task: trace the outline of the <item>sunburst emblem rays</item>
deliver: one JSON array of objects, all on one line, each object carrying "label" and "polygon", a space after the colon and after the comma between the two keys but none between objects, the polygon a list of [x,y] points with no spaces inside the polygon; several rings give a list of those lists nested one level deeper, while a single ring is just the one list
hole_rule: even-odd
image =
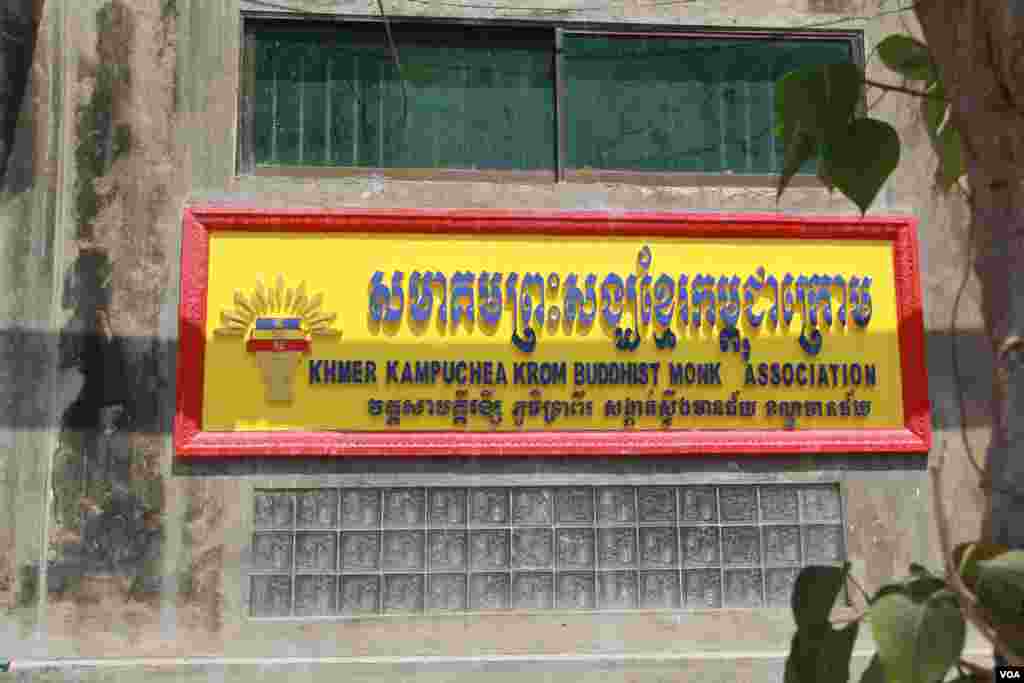
[{"label": "sunburst emblem rays", "polygon": [[338,336],[342,333],[333,327],[337,319],[337,313],[325,313],[322,308],[323,292],[307,297],[305,281],[294,288],[286,288],[283,275],[277,275],[275,287],[266,287],[261,280],[257,280],[254,290],[248,296],[240,290],[235,291],[233,297],[234,308],[223,310],[220,315],[221,326],[215,329],[215,335],[244,336],[258,318],[275,317],[298,318],[301,322],[301,329],[311,335],[327,337]]}]

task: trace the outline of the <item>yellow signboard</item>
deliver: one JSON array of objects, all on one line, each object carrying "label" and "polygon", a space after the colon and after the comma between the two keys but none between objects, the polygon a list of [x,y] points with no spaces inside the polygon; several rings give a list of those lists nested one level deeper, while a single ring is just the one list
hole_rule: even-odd
[{"label": "yellow signboard", "polygon": [[209,233],[201,424],[205,432],[445,431],[482,432],[669,430],[795,430],[898,429],[905,425],[899,306],[892,240],[810,239],[724,236],[406,233],[223,230]]}]

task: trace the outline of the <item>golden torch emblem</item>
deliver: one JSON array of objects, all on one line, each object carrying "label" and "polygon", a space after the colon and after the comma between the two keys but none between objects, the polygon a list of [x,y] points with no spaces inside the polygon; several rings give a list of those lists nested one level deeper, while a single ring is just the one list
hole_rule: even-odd
[{"label": "golden torch emblem", "polygon": [[267,288],[258,280],[255,289],[249,297],[240,291],[234,293],[234,309],[221,312],[221,327],[214,332],[219,335],[240,336],[246,338],[246,348],[254,357],[263,377],[266,401],[271,402],[291,402],[294,397],[293,389],[295,373],[303,354],[310,353],[313,336],[337,336],[341,332],[331,327],[338,315],[323,312],[321,306],[323,298],[322,292],[307,298],[304,281],[296,288],[286,288],[283,276],[278,275],[275,288]]}]

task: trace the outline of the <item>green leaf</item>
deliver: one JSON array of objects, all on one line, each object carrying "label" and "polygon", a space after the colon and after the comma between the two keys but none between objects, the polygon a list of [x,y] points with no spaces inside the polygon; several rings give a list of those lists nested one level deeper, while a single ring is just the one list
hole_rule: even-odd
[{"label": "green leaf", "polygon": [[826,566],[808,566],[801,570],[796,579],[791,599],[791,604],[798,629],[811,626],[816,626],[829,623],[829,615],[843,585],[849,569],[848,563],[842,567]]},{"label": "green leaf", "polygon": [[965,622],[955,600],[941,594],[925,597],[909,590],[888,593],[871,605],[868,616],[888,683],[933,683],[940,680],[958,659],[963,649],[966,632]]},{"label": "green leaf", "polygon": [[975,585],[976,594],[980,602],[1003,620],[1019,623],[1024,622],[1024,550],[1014,550],[990,559],[977,562],[977,577]]},{"label": "green leaf", "polygon": [[957,545],[953,551],[953,560],[966,586],[972,590],[975,589],[978,573],[978,562],[992,559],[1008,552],[1009,548],[1004,545],[985,542],[970,542]]},{"label": "green leaf", "polygon": [[900,155],[900,140],[894,128],[886,122],[868,118],[861,118],[854,121],[842,135],[832,140],[825,149],[833,183],[840,191],[858,206],[863,214],[873,202],[883,184],[898,164]]},{"label": "green leaf", "polygon": [[849,663],[859,627],[859,622],[853,622],[843,629],[839,630],[834,629],[827,623],[798,629],[792,640],[790,653],[786,661],[784,679],[785,683],[819,683],[823,681],[838,683],[847,683],[849,679]]},{"label": "green leaf", "polygon": [[870,661],[868,666],[863,673],[860,679],[860,683],[886,683],[886,679],[882,668],[881,661],[877,652]]},{"label": "green leaf", "polygon": [[936,79],[935,70],[926,45],[908,36],[895,34],[884,38],[877,48],[877,53],[884,64],[889,68],[905,78],[930,82]]},{"label": "green leaf", "polygon": [[821,68],[821,77],[824,83],[826,107],[823,116],[823,132],[826,139],[832,134],[844,130],[853,118],[856,111],[857,104],[861,101],[864,75],[860,68],[850,63],[829,64]]},{"label": "green leaf", "polygon": [[924,91],[930,96],[921,98],[920,106],[922,118],[929,136],[933,140],[937,137],[946,114],[949,104],[946,99],[944,87],[940,81],[936,81]]},{"label": "green leaf", "polygon": [[818,155],[818,143],[816,137],[808,132],[800,129],[800,124],[796,124],[798,129],[789,136],[784,145],[783,167],[778,179],[776,201],[778,201],[794,175],[798,172],[805,162]]}]

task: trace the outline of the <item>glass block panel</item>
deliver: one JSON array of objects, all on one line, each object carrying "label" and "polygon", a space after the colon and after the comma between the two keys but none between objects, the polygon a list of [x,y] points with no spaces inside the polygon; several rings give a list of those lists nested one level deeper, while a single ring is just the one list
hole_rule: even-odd
[{"label": "glass block panel", "polygon": [[514,529],[512,547],[513,553],[512,566],[516,568],[550,568],[554,565],[553,533],[551,529],[536,528]]},{"label": "glass block panel", "polygon": [[509,535],[507,531],[501,530],[479,530],[470,532],[470,546],[471,568],[476,569],[507,569],[509,565]]},{"label": "glass block panel", "polygon": [[351,575],[341,577],[341,612],[345,614],[374,614],[378,612],[380,607],[380,576],[365,576]]},{"label": "glass block panel", "polygon": [[838,525],[811,525],[804,528],[805,534],[805,550],[808,563],[836,563],[841,562],[843,557],[842,534],[842,527]]},{"label": "glass block panel", "polygon": [[633,528],[606,528],[598,530],[599,548],[599,566],[603,568],[622,568],[635,566],[637,562],[636,533]]},{"label": "glass block panel", "polygon": [[757,520],[757,491],[755,487],[725,486],[719,489],[722,520],[726,522],[752,522]]},{"label": "glass block panel", "polygon": [[297,571],[331,572],[336,570],[337,554],[337,534],[333,532],[301,532],[296,535],[295,562]]},{"label": "glass block panel", "polygon": [[508,495],[505,489],[476,489],[471,492],[471,500],[470,523],[476,525],[504,525],[509,523]]},{"label": "glass block panel", "polygon": [[760,488],[761,508],[762,520],[769,522],[798,522],[798,495],[796,487],[784,486],[766,486]]},{"label": "glass block panel", "polygon": [[764,536],[764,544],[765,562],[770,565],[779,564],[799,564],[801,558],[800,548],[801,544],[800,537],[800,531],[798,526],[778,525],[780,526],[763,526]]},{"label": "glass block panel", "polygon": [[760,564],[761,560],[760,541],[760,535],[758,527],[726,527],[722,529],[723,562],[728,565],[739,565]]},{"label": "glass block panel", "polygon": [[425,497],[423,489],[393,489],[384,491],[384,527],[406,527],[421,526],[425,519]]},{"label": "glass block panel", "polygon": [[290,572],[292,568],[292,535],[283,533],[262,533],[255,535],[253,547],[253,565],[256,570],[265,571]]},{"label": "glass block panel", "polygon": [[334,614],[337,610],[337,602],[338,592],[336,576],[322,575],[298,575],[295,582],[295,616],[326,616]]},{"label": "glass block panel", "polygon": [[719,570],[689,570],[684,572],[685,586],[685,608],[717,608],[722,606],[722,595],[721,574]]},{"label": "glass block panel", "polygon": [[462,489],[432,489],[429,494],[429,524],[434,527],[455,526],[463,526],[466,522],[466,491]]},{"label": "glass block panel", "polygon": [[682,556],[684,566],[715,566],[720,564],[721,553],[720,548],[720,531],[718,527],[694,527],[692,528],[683,528],[681,532]]},{"label": "glass block panel", "polygon": [[377,531],[371,532],[342,532],[342,550],[341,554],[342,568],[346,570],[357,570],[361,571],[378,569],[379,565],[380,555],[379,535]]},{"label": "glass block panel", "polygon": [[634,524],[636,519],[635,491],[630,487],[603,487],[597,489],[598,511],[598,522],[603,525],[620,524]]},{"label": "glass block panel", "polygon": [[385,531],[383,535],[383,544],[382,567],[387,570],[408,570],[421,569],[425,568],[424,551],[424,531]]},{"label": "glass block panel", "polygon": [[291,577],[284,575],[256,575],[251,578],[251,612],[254,617],[273,617],[288,616],[291,612]]},{"label": "glass block panel", "polygon": [[400,77],[385,36],[378,25],[353,25],[285,31],[259,27],[253,32],[255,89],[253,93],[255,163],[261,165],[345,166],[390,168],[553,169],[555,153],[553,42],[550,30],[545,31],[396,24],[391,29],[405,69]]},{"label": "glass block panel", "polygon": [[429,536],[429,566],[431,570],[449,571],[454,570],[464,570],[467,565],[467,552],[466,533],[457,531],[430,531]]},{"label": "glass block panel", "polygon": [[470,574],[470,609],[477,610],[503,609],[509,607],[509,600],[510,578],[508,574],[501,573]]},{"label": "glass block panel", "polygon": [[398,611],[404,612],[411,611],[421,611],[424,606],[424,576],[419,574],[412,575],[390,574],[383,577],[385,586],[383,608],[385,612]]},{"label": "glass block panel", "polygon": [[640,549],[639,554],[641,567],[673,567],[678,565],[678,549],[676,527],[644,527],[639,529]]},{"label": "glass block panel", "polygon": [[563,609],[592,609],[596,606],[595,585],[594,575],[589,573],[559,573],[557,577],[557,591],[556,596],[557,602],[556,607]]},{"label": "glass block panel", "polygon": [[554,593],[554,582],[553,575],[549,573],[518,573],[514,575],[512,586],[512,607],[518,609],[549,609],[553,607]]},{"label": "glass block panel", "polygon": [[557,490],[557,523],[562,524],[592,524],[594,517],[592,488],[586,487],[576,487],[574,488],[561,488]]},{"label": "glass block panel", "polygon": [[590,529],[580,529],[571,528],[557,530],[557,560],[559,569],[570,569],[593,568],[595,559],[595,548],[594,531]]},{"label": "glass block panel", "polygon": [[342,525],[347,528],[377,528],[380,524],[379,490],[351,489],[342,491]]},{"label": "glass block panel", "polygon": [[[852,44],[844,40],[761,40],[709,37],[604,36],[591,34],[566,34],[563,41],[568,168],[580,169],[611,169],[652,172],[663,171],[691,172],[776,173],[781,169],[782,153],[774,134],[774,84],[785,72],[805,66],[852,62]],[[814,173],[814,165],[809,163],[800,172]]]},{"label": "glass block panel", "polygon": [[714,487],[689,487],[681,487],[680,494],[681,503],[680,520],[685,523],[714,523],[718,517],[716,496]]},{"label": "glass block panel", "polygon": [[760,569],[743,569],[741,570],[726,570],[725,575],[725,583],[724,598],[726,607],[763,607],[762,575]]},{"label": "glass block panel", "polygon": [[667,487],[640,487],[639,492],[639,518],[642,523],[663,522],[672,522],[676,520],[676,512],[675,489]]},{"label": "glass block panel", "polygon": [[790,607],[791,599],[799,569],[795,568],[768,568],[766,572],[766,595],[768,607]]},{"label": "glass block panel", "polygon": [[839,491],[837,487],[829,486],[809,486],[801,489],[800,494],[802,501],[802,513],[804,522],[835,522],[840,520],[841,514]]},{"label": "glass block panel", "polygon": [[514,524],[522,524],[551,525],[553,518],[552,506],[553,497],[550,489],[540,489],[524,488],[514,491],[512,498],[512,518]]},{"label": "glass block panel", "polygon": [[296,526],[301,529],[335,529],[338,525],[339,503],[338,491],[329,489],[324,490],[304,491],[297,494],[297,507]]},{"label": "glass block panel", "polygon": [[680,604],[679,574],[674,571],[640,571],[639,576],[639,596],[641,608],[660,609],[678,608]]},{"label": "glass block panel", "polygon": [[465,574],[434,574],[429,576],[429,584],[430,588],[427,595],[427,609],[448,610],[464,610],[466,606],[467,580]]},{"label": "glass block panel", "polygon": [[294,497],[288,493],[278,493],[258,492],[255,496],[255,511],[254,520],[256,528],[290,529],[293,524],[293,503]]},{"label": "glass block panel", "polygon": [[599,607],[603,609],[631,609],[637,607],[637,576],[635,572],[625,571],[615,571],[613,572],[602,572],[598,573],[599,595]]}]

